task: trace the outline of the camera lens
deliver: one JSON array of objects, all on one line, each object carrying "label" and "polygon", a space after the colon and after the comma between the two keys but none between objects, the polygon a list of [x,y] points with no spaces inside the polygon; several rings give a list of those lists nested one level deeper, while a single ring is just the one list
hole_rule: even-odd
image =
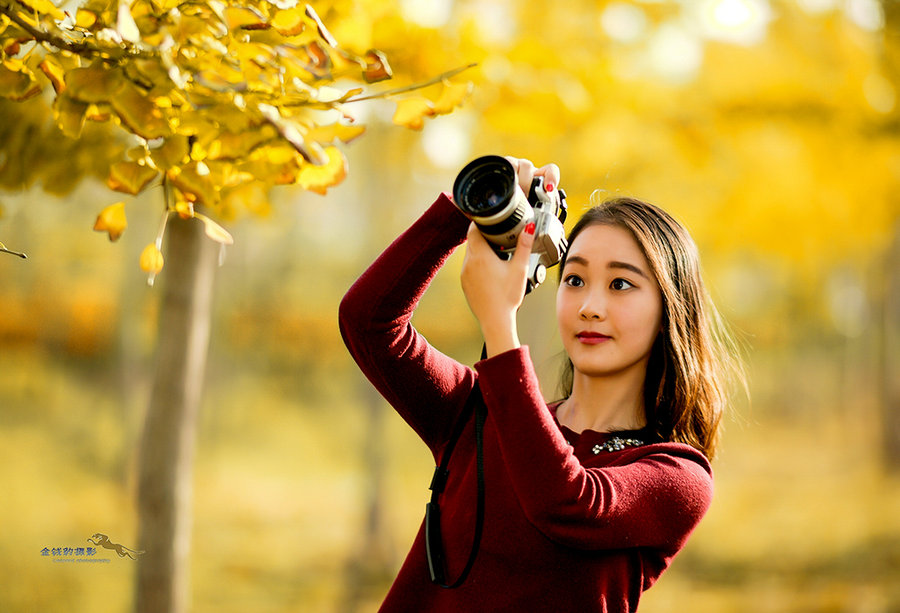
[{"label": "camera lens", "polygon": [[460,208],[468,214],[480,216],[490,216],[500,211],[505,204],[509,202],[515,193],[515,172],[511,164],[504,158],[497,156],[486,156],[477,159],[465,167],[458,176],[454,186],[454,197]]},{"label": "camera lens", "polygon": [[518,234],[533,215],[533,210],[522,192],[518,189],[515,169],[507,159],[499,156],[484,156],[469,163],[458,175],[453,188],[455,205],[468,217],[473,220],[487,239],[498,246],[511,247],[515,245]]}]

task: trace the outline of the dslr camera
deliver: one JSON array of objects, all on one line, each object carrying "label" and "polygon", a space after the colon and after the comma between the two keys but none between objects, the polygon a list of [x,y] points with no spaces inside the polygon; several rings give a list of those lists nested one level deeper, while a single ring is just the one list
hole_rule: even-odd
[{"label": "dslr camera", "polygon": [[457,176],[453,189],[454,203],[478,228],[497,254],[507,260],[515,251],[518,235],[530,221],[535,223],[535,239],[529,263],[526,294],[545,281],[547,269],[560,261],[567,247],[563,223],[567,212],[565,192],[552,185],[544,183],[543,177],[534,177],[527,197],[519,186],[515,169],[510,161],[500,156],[491,155],[478,158],[466,165]]}]

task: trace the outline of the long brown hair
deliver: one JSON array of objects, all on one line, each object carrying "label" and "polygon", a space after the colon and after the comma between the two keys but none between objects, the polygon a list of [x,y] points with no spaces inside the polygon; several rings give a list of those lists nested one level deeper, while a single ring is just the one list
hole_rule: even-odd
[{"label": "long brown hair", "polygon": [[[743,379],[735,343],[709,296],[701,276],[698,249],[685,228],[659,207],[634,198],[620,197],[597,204],[588,210],[573,227],[568,238],[569,246],[585,228],[594,225],[612,225],[628,230],[640,246],[661,291],[663,304],[662,329],[652,348],[644,386],[644,408],[648,426],[660,440],[686,443],[705,453],[710,459],[715,455],[719,426],[726,399],[729,375],[734,374]],[[572,362],[567,359],[560,385],[564,397],[571,395],[574,373]],[[560,267],[560,275],[566,263],[564,255]]]}]

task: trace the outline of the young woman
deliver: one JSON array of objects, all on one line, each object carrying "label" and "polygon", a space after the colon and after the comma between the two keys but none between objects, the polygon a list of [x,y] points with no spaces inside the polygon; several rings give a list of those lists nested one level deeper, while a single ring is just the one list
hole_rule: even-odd
[{"label": "young woman", "polygon": [[[721,379],[728,356],[715,333],[717,323],[700,279],[697,251],[685,230],[659,208],[624,198],[590,209],[573,228],[561,267],[557,301],[558,327],[569,362],[565,398],[550,405],[543,400],[526,345],[520,346],[515,317],[524,295],[528,255],[534,239],[532,226],[521,233],[514,257],[504,262],[444,193],[417,222],[401,235],[351,287],[340,306],[340,326],[346,345],[364,373],[424,441],[439,463],[458,421],[463,429],[453,448],[441,505],[440,533],[449,583],[465,571],[476,528],[479,472],[483,481],[483,529],[477,554],[462,584],[450,590],[434,583],[428,571],[424,524],[382,606],[383,611],[437,612],[484,611],[636,611],[640,596],[670,564],[706,511],[712,498],[711,459],[724,398]],[[469,368],[436,351],[409,323],[418,301],[453,249],[468,240],[462,275],[462,288],[485,338],[487,358]],[[530,162],[510,158],[525,189],[535,174],[558,186],[560,170],[553,164],[536,170]],[[481,428],[463,411],[476,383],[488,411]],[[483,469],[479,471],[476,437],[482,441]]]}]

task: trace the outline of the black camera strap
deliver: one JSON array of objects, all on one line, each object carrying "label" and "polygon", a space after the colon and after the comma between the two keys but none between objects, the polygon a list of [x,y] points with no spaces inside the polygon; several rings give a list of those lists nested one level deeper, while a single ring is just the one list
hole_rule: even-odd
[{"label": "black camera strap", "polygon": [[[443,588],[451,589],[459,587],[465,580],[475,561],[480,544],[484,517],[484,497],[485,491],[483,449],[483,431],[487,411],[477,381],[467,400],[466,404],[455,425],[450,438],[442,454],[440,465],[436,467],[429,489],[432,493],[430,502],[426,504],[425,528],[425,539],[426,555],[431,581]],[[477,477],[477,493],[476,516],[472,547],[466,565],[458,578],[450,584],[447,580],[445,558],[440,526],[440,509],[438,500],[446,485],[449,473],[448,466],[453,449],[472,413],[474,413],[475,425]]]}]

